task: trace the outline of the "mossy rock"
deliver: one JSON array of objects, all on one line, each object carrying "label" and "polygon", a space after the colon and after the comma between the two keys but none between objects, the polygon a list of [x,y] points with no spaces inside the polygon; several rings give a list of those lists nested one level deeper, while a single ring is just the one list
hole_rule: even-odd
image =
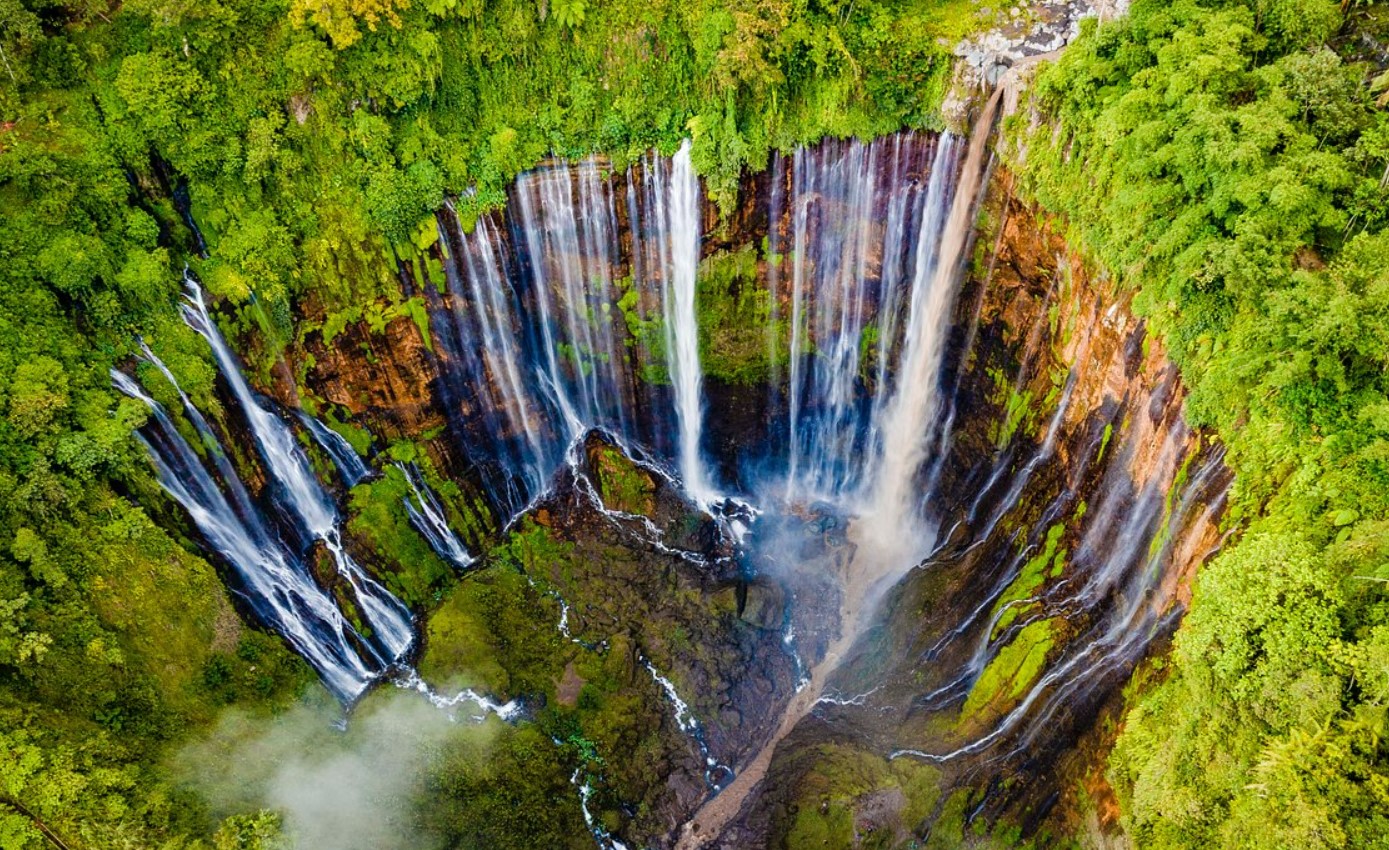
[{"label": "mossy rock", "polygon": [[976,717],[982,709],[989,708],[1000,711],[1024,694],[1042,673],[1048,656],[1056,638],[1056,624],[1053,619],[1035,621],[1022,628],[1009,644],[1002,648],[988,665],[975,683],[961,711],[961,721],[966,722]]},{"label": "mossy rock", "polygon": [[910,846],[914,829],[929,817],[939,800],[941,771],[935,766],[907,759],[889,760],[846,744],[825,744],[792,756],[789,768],[803,771],[796,785],[796,792],[774,846],[794,850],[802,848],[857,848]]},{"label": "mossy rock", "polygon": [[418,665],[421,676],[431,683],[473,688],[506,699],[521,696],[544,701],[555,697],[556,685],[567,659],[556,625],[560,615],[559,604],[532,585],[525,576],[506,563],[498,563],[459,582],[442,605],[428,619],[423,653]]},{"label": "mossy rock", "polygon": [[349,535],[371,553],[375,562],[387,568],[377,571],[388,589],[412,607],[418,609],[436,600],[453,580],[454,570],[439,557],[410,523],[404,502],[411,491],[403,473],[393,466],[387,466],[380,477],[357,485],[350,493],[350,515],[346,528]]},{"label": "mossy rock", "polygon": [[584,446],[584,461],[579,472],[593,483],[606,509],[645,517],[651,520],[662,536],[665,544],[674,548],[711,554],[724,542],[715,521],[688,497],[678,485],[660,473],[631,459],[601,431],[595,430],[586,435]]},{"label": "mossy rock", "polygon": [[429,618],[425,635],[425,650],[418,664],[420,675],[430,682],[469,686],[481,690],[500,691],[509,679],[492,651],[492,635],[473,586],[458,587]]},{"label": "mossy rock", "polygon": [[602,500],[608,508],[632,514],[651,516],[655,513],[656,484],[651,473],[639,467],[613,446],[600,443],[591,443],[588,450],[588,457]]}]

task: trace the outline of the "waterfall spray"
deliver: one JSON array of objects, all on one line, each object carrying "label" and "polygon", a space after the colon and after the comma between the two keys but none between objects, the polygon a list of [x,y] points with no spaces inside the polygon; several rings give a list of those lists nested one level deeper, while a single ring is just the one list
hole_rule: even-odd
[{"label": "waterfall spray", "polygon": [[938,380],[963,251],[971,228],[984,157],[1001,93],[996,90],[975,126],[938,248],[920,242],[928,236],[922,228],[918,249],[910,318],[905,333],[903,361],[895,395],[885,408],[881,449],[870,481],[873,487],[853,534],[857,549],[841,575],[840,634],[828,645],[824,657],[811,670],[808,685],[793,696],[772,736],[729,786],[705,803],[683,827],[678,850],[692,850],[719,834],[740,809],[749,792],[764,778],[777,745],[819,701],[829,677],[837,670],[867,622],[887,585],[911,567],[929,539],[907,497],[910,485],[923,458],[925,440],[938,410]]}]

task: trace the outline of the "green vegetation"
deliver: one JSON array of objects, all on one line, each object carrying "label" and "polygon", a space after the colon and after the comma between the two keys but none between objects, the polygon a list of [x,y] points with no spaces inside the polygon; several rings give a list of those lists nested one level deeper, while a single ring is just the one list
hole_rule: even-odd
[{"label": "green vegetation", "polygon": [[506,181],[545,156],[606,152],[620,165],[654,146],[668,150],[692,136],[697,165],[721,203],[732,203],[742,170],[763,167],[773,146],[787,147],[828,134],[870,136],[908,126],[932,125],[948,73],[947,42],[972,24],[972,8],[960,0],[929,6],[886,0],[850,4],[747,0],[735,4],[614,2],[587,9],[584,3],[356,0],[192,4],[150,0],[112,10],[96,5],[23,1],[4,12],[0,101],[7,209],[21,210],[5,233],[16,260],[7,274],[73,300],[118,349],[131,328],[150,330],[149,313],[165,310],[189,241],[168,189],[184,179],[211,256],[193,263],[211,291],[240,307],[239,329],[255,336],[255,362],[270,362],[296,337],[295,308],[330,317],[369,306],[418,314],[395,286],[393,253],[407,260],[434,239],[425,220],[449,192],[466,221],[501,201]]},{"label": "green vegetation", "polygon": [[1045,394],[1038,401],[1031,388],[1015,386],[1013,379],[1001,368],[988,368],[987,374],[993,384],[990,394],[990,403],[1000,408],[1001,416],[988,423],[988,436],[997,448],[1002,449],[1009,445],[1019,433],[1040,439],[1039,423],[1049,412],[1056,409],[1068,377],[1066,369],[1056,369],[1048,375],[1049,385]]},{"label": "green vegetation", "polygon": [[617,291],[621,293],[615,305],[621,314],[628,333],[623,342],[627,347],[636,349],[635,356],[641,380],[651,384],[670,384],[670,377],[666,364],[667,359],[663,317],[659,311],[652,311],[649,316],[644,314],[640,304],[641,292],[635,287],[633,277],[629,275],[614,282]]},{"label": "green vegetation", "polygon": [[[705,258],[699,268],[697,304],[702,368],[709,377],[737,384],[755,384],[764,382],[772,368],[785,365],[789,326],[784,320],[771,327],[772,297],[766,286],[758,278],[758,251],[755,245],[747,245],[736,251],[724,251]],[[780,363],[769,363],[768,334],[782,341],[775,349],[782,354]]]},{"label": "green vegetation", "polygon": [[905,847],[911,850],[1005,850],[1031,850],[1045,848],[1052,850],[1073,850],[1080,846],[1074,841],[1052,835],[1045,829],[1026,840],[1022,840],[1020,828],[1001,821],[991,825],[986,817],[972,817],[980,802],[975,791],[962,787],[954,790],[941,802],[929,821],[929,831],[924,840],[909,839],[906,843],[873,842],[879,834],[869,833],[862,842],[832,842],[822,845],[798,845],[803,846],[821,846],[834,848]]},{"label": "green vegetation", "polygon": [[[312,675],[279,641],[243,627],[214,571],[117,490],[153,505],[161,504],[143,448],[128,435],[146,416],[139,403],[114,400],[95,340],[77,334],[51,290],[11,284],[0,288],[4,426],[0,430],[0,474],[8,493],[0,508],[0,735],[0,776],[4,777],[0,843],[17,848],[45,846],[49,834],[77,846],[107,846],[114,835],[134,846],[158,846],[167,835],[212,833],[198,802],[172,787],[156,768],[164,751],[230,701],[276,704],[305,687]],[[190,379],[190,392],[206,393],[206,385]],[[161,524],[178,529],[180,521],[170,513]]]},{"label": "green vegetation", "polygon": [[1138,846],[1153,848],[1255,847],[1317,848],[1382,846],[1389,829],[1389,761],[1384,734],[1389,718],[1389,533],[1389,351],[1384,330],[1389,327],[1389,191],[1389,114],[1372,97],[1373,68],[1354,61],[1362,33],[1383,43],[1386,33],[1379,10],[1316,0],[1140,2],[1126,18],[1091,30],[1038,78],[1034,102],[1047,120],[1034,130],[1017,124],[1025,189],[1045,206],[1065,214],[1077,243],[1136,292],[1136,304],[1163,339],[1189,387],[1188,418],[1220,435],[1237,476],[1230,514],[1245,532],[1200,575],[1190,615],[1176,640],[1175,662],[1164,680],[1134,698],[1109,771],[1123,802],[1124,823]]},{"label": "green vegetation", "polygon": [[322,342],[325,346],[331,345],[334,338],[353,324],[364,323],[370,332],[377,335],[384,334],[388,324],[400,317],[407,316],[417,325],[427,350],[434,351],[428,323],[428,315],[424,299],[418,296],[395,303],[373,301],[363,305],[352,305],[328,314],[322,321],[307,321],[299,323],[298,330],[301,337],[314,331],[320,331]]},{"label": "green vegetation", "polygon": [[437,835],[432,846],[478,848],[505,847],[543,847],[567,850],[588,850],[594,845],[582,818],[577,790],[569,783],[573,754],[555,745],[540,727],[529,725],[513,728],[490,720],[484,729],[451,736],[428,770],[428,782],[416,803],[421,828]]},{"label": "green vegetation", "polygon": [[[947,48],[973,21],[969,3],[890,0],[611,2],[504,0],[253,0],[246,2],[0,0],[0,525],[0,845],[267,848],[276,842],[277,816],[218,809],[176,781],[175,755],[227,710],[262,719],[318,692],[306,667],[275,638],[243,625],[212,566],[193,554],[187,525],[158,490],[134,432],[147,413],[110,390],[108,368],[128,362],[142,333],[212,419],[221,419],[208,355],[176,314],[181,266],[192,263],[261,387],[311,331],[331,339],[359,322],[375,335],[407,317],[429,338],[422,298],[407,298],[395,278],[396,260],[432,262],[430,214],[452,195],[465,222],[502,201],[506,181],[545,156],[604,152],[618,165],[691,136],[697,165],[722,209],[734,211],[739,175],[765,166],[770,151],[830,134],[865,136],[933,124],[948,72]],[[1376,8],[1321,0],[1139,0],[1128,18],[1095,28],[1039,79],[1034,104],[1048,121],[1014,126],[1022,189],[1066,218],[1078,244],[1129,288],[1186,377],[1190,420],[1218,433],[1239,476],[1230,511],[1244,533],[1203,574],[1167,676],[1134,698],[1110,768],[1131,834],[1145,848],[1377,846],[1389,832],[1389,307],[1389,115],[1374,95],[1388,80],[1355,60],[1362,33],[1386,40]],[[658,832],[654,807],[678,749],[657,687],[635,659],[644,652],[708,715],[717,708],[719,681],[686,682],[698,670],[734,671],[743,658],[710,635],[745,637],[730,594],[707,594],[607,543],[578,544],[534,523],[502,540],[486,570],[459,580],[407,526],[404,478],[391,469],[352,492],[349,530],[395,592],[420,608],[435,604],[421,667],[430,678],[536,700],[533,722],[515,729],[491,723],[440,744],[419,818],[447,846],[553,846],[556,834],[587,846],[571,771],[597,778],[593,807],[604,824]],[[754,283],[759,257],[752,246],[711,256],[700,269],[701,348],[710,376],[738,384],[760,380],[768,369],[767,292]],[[929,769],[827,749],[789,830],[796,843],[844,843],[851,805],[871,788],[902,789],[907,830],[938,800]],[[966,721],[1018,697],[1038,676],[1059,624],[1031,622],[986,667],[961,713]],[[1065,563],[1058,525],[1000,604],[1024,599]],[[455,486],[431,476],[457,528],[474,544],[491,530]],[[627,510],[651,510],[649,487],[610,463],[603,496]],[[660,353],[660,318],[642,316],[629,282],[618,305],[635,341]],[[949,796],[932,846],[965,839],[966,794]],[[1035,425],[1029,399],[1008,394],[997,443]],[[603,652],[562,639],[556,594],[574,601],[574,633]],[[172,387],[140,365],[151,394],[174,409]],[[331,422],[365,454],[370,435],[351,423]],[[184,197],[208,247],[202,258],[182,210]],[[625,631],[613,625],[638,608],[650,619]],[[249,447],[227,446],[242,467]]]},{"label": "green vegetation", "polygon": [[[510,563],[510,552],[502,552],[502,567],[484,570],[459,583],[443,606],[430,618],[426,642],[427,651],[420,665],[421,674],[443,686],[468,687],[506,699],[523,694],[554,696],[558,675],[564,664],[556,659],[563,648],[561,635],[555,625],[560,619],[560,605]],[[533,528],[512,540],[512,547],[528,546],[547,539],[543,530]]]},{"label": "green vegetation", "polygon": [[1035,420],[1036,415],[1030,390],[1015,391],[1012,381],[1001,369],[990,369],[988,373],[994,384],[991,400],[1000,407],[1003,413],[1002,417],[991,421],[989,439],[1000,449],[1006,447],[1028,418]]},{"label": "green vegetation", "polygon": [[962,722],[970,721],[985,707],[1002,710],[1013,701],[1021,697],[1041,674],[1054,641],[1056,624],[1053,620],[1037,620],[1023,627],[1008,644],[998,651],[974,684],[961,711],[960,717]]},{"label": "green vegetation", "polygon": [[[898,847],[907,836],[933,814],[939,795],[940,771],[933,766],[907,759],[888,761],[877,755],[843,745],[826,744],[796,751],[782,766],[783,771],[806,770],[794,784],[798,794],[791,808],[795,815],[784,826],[781,846],[788,849],[811,848]],[[868,823],[858,818],[857,812],[870,799],[881,801]]]}]

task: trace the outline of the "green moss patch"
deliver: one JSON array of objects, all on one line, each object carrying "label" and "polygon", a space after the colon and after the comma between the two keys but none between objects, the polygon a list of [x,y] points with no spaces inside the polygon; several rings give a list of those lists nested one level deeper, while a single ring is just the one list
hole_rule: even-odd
[{"label": "green moss patch", "polygon": [[380,574],[387,587],[410,606],[417,608],[430,604],[453,579],[454,570],[437,556],[427,542],[410,524],[404,501],[410,493],[409,485],[400,469],[388,465],[381,477],[358,485],[351,492],[348,531],[354,538],[366,545],[381,564],[389,567]]},{"label": "green moss patch", "polygon": [[994,606],[993,616],[1003,612],[993,630],[990,638],[996,638],[1022,614],[1033,609],[1036,604],[1023,602],[1033,596],[1049,576],[1058,576],[1063,568],[1068,554],[1066,548],[1060,548],[1059,544],[1065,532],[1065,526],[1059,523],[1050,527],[1046,534],[1042,550],[1028,561]]},{"label": "green moss patch", "polygon": [[[697,302],[701,362],[706,376],[731,383],[749,385],[764,381],[772,366],[769,334],[775,334],[778,339],[788,336],[786,322],[778,321],[771,328],[772,296],[758,278],[758,258],[756,246],[747,245],[735,251],[720,251],[704,259],[699,266]],[[784,344],[775,347],[784,361],[786,348]]]},{"label": "green moss patch", "polygon": [[418,666],[423,677],[432,681],[466,685],[507,698],[524,694],[555,698],[555,683],[565,666],[564,650],[556,625],[560,616],[560,604],[532,584],[517,570],[499,565],[468,576],[455,587],[446,600],[429,618],[424,653]]},{"label": "green moss patch", "polygon": [[985,707],[999,708],[1023,695],[1041,674],[1055,639],[1055,620],[1050,619],[1033,622],[1024,627],[1007,646],[1003,647],[988,665],[975,683],[961,711],[961,721],[973,718]]},{"label": "green moss patch", "polygon": [[1033,408],[1031,391],[1025,389],[1020,392],[1015,392],[1011,381],[1002,369],[990,368],[987,373],[994,383],[990,400],[1003,411],[1002,416],[989,420],[989,439],[1000,448],[1005,447],[1028,419],[1035,420],[1036,414]]},{"label": "green moss patch", "polygon": [[797,783],[797,792],[775,846],[796,850],[803,848],[899,847],[932,812],[938,800],[940,771],[934,766],[906,759],[888,761],[880,756],[841,744],[827,744],[791,756],[791,768],[808,759],[813,762]]}]

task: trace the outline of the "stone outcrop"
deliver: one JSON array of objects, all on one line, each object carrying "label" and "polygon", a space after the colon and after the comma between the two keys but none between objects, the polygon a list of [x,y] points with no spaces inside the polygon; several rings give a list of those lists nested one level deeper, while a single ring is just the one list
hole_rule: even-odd
[{"label": "stone outcrop", "polygon": [[[786,600],[781,583],[747,575],[741,568],[726,528],[698,508],[660,471],[633,459],[602,433],[594,430],[584,439],[577,463],[559,470],[551,489],[519,523],[534,523],[565,547],[565,555],[531,568],[567,602],[566,627],[579,643],[601,638],[600,653],[618,636],[636,652],[636,667],[647,665],[669,678],[698,726],[668,738],[664,757],[670,769],[641,801],[650,814],[626,834],[643,846],[662,846],[684,817],[709,791],[706,782],[724,783],[730,775],[726,765],[737,764],[769,733],[782,702],[794,690],[796,670],[781,641]],[[661,717],[672,711],[664,696],[642,708]]]},{"label": "stone outcrop", "polygon": [[1054,56],[1079,34],[1082,21],[1091,17],[1105,22],[1121,15],[1128,9],[1129,0],[1042,0],[997,10],[997,25],[959,43],[955,48],[956,62],[952,82],[941,109],[946,125],[961,132],[969,127],[987,92],[1004,81],[1010,71],[1042,58]]}]

